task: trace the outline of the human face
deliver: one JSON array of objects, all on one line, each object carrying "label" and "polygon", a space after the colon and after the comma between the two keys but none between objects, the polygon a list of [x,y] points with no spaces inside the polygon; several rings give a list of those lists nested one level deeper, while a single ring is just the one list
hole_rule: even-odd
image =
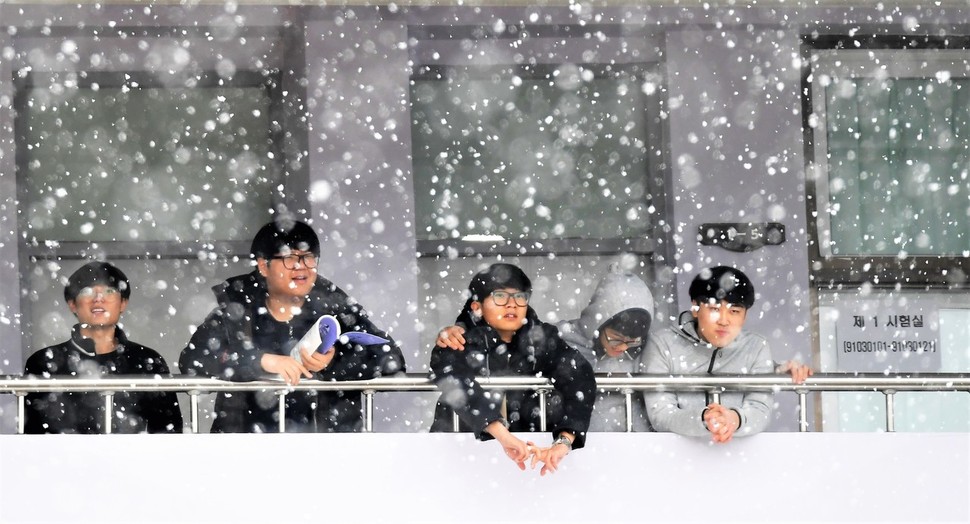
[{"label": "human face", "polygon": [[82,327],[109,327],[113,328],[118,322],[127,305],[127,300],[123,299],[121,293],[115,288],[103,285],[95,285],[81,289],[75,299],[68,302],[69,309],[74,313]]},{"label": "human face", "polygon": [[[481,312],[483,318],[489,326],[494,327],[504,341],[510,342],[516,331],[526,323],[526,314],[528,306],[528,298],[523,303],[521,294],[517,300],[511,296],[522,291],[514,288],[498,289],[480,302],[473,302],[471,308],[477,312]],[[494,295],[497,291],[507,302],[503,305],[497,305]],[[505,293],[504,298],[500,293]]]},{"label": "human face", "polygon": [[701,338],[717,348],[722,348],[733,342],[740,332],[746,318],[746,310],[743,306],[722,301],[720,303],[712,302],[699,303],[693,301],[692,314],[697,321],[699,334]]},{"label": "human face", "polygon": [[316,264],[309,263],[315,267],[309,267],[304,262],[307,258],[296,260],[285,260],[277,257],[296,255],[297,256],[312,257],[312,252],[300,250],[287,250],[270,259],[258,259],[258,267],[260,272],[266,279],[269,296],[277,298],[301,298],[306,296],[314,286],[317,273]]},{"label": "human face", "polygon": [[631,349],[635,349],[641,347],[643,339],[626,336],[611,328],[607,328],[602,330],[600,337],[600,341],[606,355],[612,358],[617,358],[621,356]]}]

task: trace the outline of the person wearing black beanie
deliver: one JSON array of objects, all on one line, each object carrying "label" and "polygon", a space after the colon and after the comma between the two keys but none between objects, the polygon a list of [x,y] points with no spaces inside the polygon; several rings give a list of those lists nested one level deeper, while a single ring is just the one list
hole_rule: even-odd
[{"label": "person wearing black beanie", "polygon": [[[780,367],[773,361],[767,340],[760,335],[743,330],[748,311],[755,304],[755,291],[750,279],[739,269],[722,266],[701,269],[689,286],[691,309],[682,313],[681,318],[688,318],[679,325],[657,333],[649,339],[646,351],[646,373],[668,375],[764,374],[790,372],[795,383],[803,381],[813,372],[806,366],[791,361]],[[688,436],[707,437],[718,443],[728,443],[733,437],[753,435],[766,429],[773,407],[772,394],[768,392],[724,392],[716,403],[704,392],[657,391],[644,394],[649,421],[656,431],[669,431]]]},{"label": "person wearing black beanie", "polygon": [[[64,290],[66,303],[79,322],[73,328],[70,340],[37,351],[28,358],[25,367],[25,375],[44,378],[66,376],[88,378],[115,375],[169,375],[169,369],[164,359],[157,351],[129,340],[118,324],[131,296],[129,279],[120,269],[107,262],[90,262],[77,269],[69,278]],[[25,399],[25,433],[180,433],[184,429],[176,394],[172,392],[116,392],[113,397],[114,414],[110,428],[105,425],[104,402],[99,392],[75,393],[29,393]]]},{"label": "person wearing black beanie", "polygon": [[[372,323],[363,307],[333,283],[317,273],[321,258],[321,246],[317,234],[309,224],[289,218],[280,218],[261,227],[252,240],[251,255],[256,269],[250,273],[233,277],[212,288],[219,304],[199,326],[180,355],[179,367],[183,374],[200,375],[234,381],[251,381],[275,374],[292,385],[304,378],[322,380],[362,380],[401,373],[405,370],[403,355],[397,343]],[[306,432],[361,431],[363,424],[360,393],[337,391],[318,392],[299,390],[285,395],[285,420],[279,421],[275,393],[239,392],[217,394],[212,432],[279,432]],[[331,347],[312,352],[294,350],[301,338],[326,314],[335,318],[342,333],[371,334],[370,341],[359,343],[342,336]]]},{"label": "person wearing black beanie", "polygon": [[[588,362],[561,339],[555,326],[541,322],[529,304],[532,294],[532,282],[519,267],[499,262],[473,276],[469,286],[469,298],[454,325],[441,331],[453,335],[452,345],[460,343],[461,349],[439,346],[433,348],[430,364],[431,377],[442,393],[436,406],[431,432],[454,431],[454,413],[460,421],[458,430],[471,432],[481,440],[498,439],[508,457],[522,469],[529,458],[533,467],[542,462],[541,475],[554,472],[570,450],[584,447],[595,395],[595,378]],[[551,378],[554,388],[548,423],[554,441],[549,447],[540,447],[522,441],[510,432],[542,431],[540,397],[536,391],[484,391],[474,377],[510,375]]]}]

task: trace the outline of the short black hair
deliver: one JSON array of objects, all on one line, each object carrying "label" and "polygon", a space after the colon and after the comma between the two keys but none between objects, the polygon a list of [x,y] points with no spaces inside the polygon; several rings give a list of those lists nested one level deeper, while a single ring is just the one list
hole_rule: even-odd
[{"label": "short black hair", "polygon": [[128,278],[121,270],[109,263],[96,261],[87,263],[74,272],[69,278],[64,290],[65,299],[70,302],[76,301],[78,295],[82,289],[99,284],[117,289],[121,293],[122,299],[128,300],[131,292]]},{"label": "short black hair", "polygon": [[753,306],[755,299],[755,291],[749,278],[740,270],[725,266],[717,266],[710,268],[706,268],[696,275],[689,288],[689,294],[691,301],[701,303],[713,300],[717,302],[726,301],[731,304],[742,305],[747,309]]},{"label": "short black hair", "polygon": [[469,286],[472,301],[482,301],[493,291],[500,289],[509,288],[530,292],[532,288],[531,280],[520,268],[514,265],[505,263],[494,263],[485,270],[481,271],[474,276]]},{"label": "short black hair", "polygon": [[251,254],[253,258],[269,259],[281,253],[284,247],[312,252],[317,257],[320,253],[320,244],[318,236],[311,226],[301,221],[289,220],[281,220],[268,223],[261,227],[254,237],[251,248]]}]

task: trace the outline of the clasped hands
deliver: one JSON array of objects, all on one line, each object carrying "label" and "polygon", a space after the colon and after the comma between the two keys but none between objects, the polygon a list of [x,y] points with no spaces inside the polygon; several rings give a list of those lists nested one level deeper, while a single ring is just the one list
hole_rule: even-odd
[{"label": "clasped hands", "polygon": [[538,464],[543,463],[540,472],[541,477],[548,473],[555,473],[564,457],[569,453],[570,449],[566,445],[557,444],[547,447],[540,447],[531,441],[525,442],[515,436],[498,421],[491,423],[486,429],[501,444],[506,455],[522,470],[526,470],[526,462],[529,462],[530,469],[535,469]]},{"label": "clasped hands", "polygon": [[704,411],[702,416],[705,424],[711,434],[713,442],[724,443],[730,441],[734,434],[740,427],[741,422],[739,414],[735,410],[728,408],[716,403],[711,403]]}]

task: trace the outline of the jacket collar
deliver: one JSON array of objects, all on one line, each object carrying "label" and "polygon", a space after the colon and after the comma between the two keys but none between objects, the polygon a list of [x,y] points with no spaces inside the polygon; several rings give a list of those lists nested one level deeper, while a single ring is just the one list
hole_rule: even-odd
[{"label": "jacket collar", "polygon": [[[87,356],[96,357],[95,344],[93,340],[82,336],[80,324],[75,324],[72,329],[71,340],[71,345],[79,351]],[[127,336],[121,328],[116,326],[114,335],[118,342],[117,351],[123,351],[123,349],[128,342]]]}]

